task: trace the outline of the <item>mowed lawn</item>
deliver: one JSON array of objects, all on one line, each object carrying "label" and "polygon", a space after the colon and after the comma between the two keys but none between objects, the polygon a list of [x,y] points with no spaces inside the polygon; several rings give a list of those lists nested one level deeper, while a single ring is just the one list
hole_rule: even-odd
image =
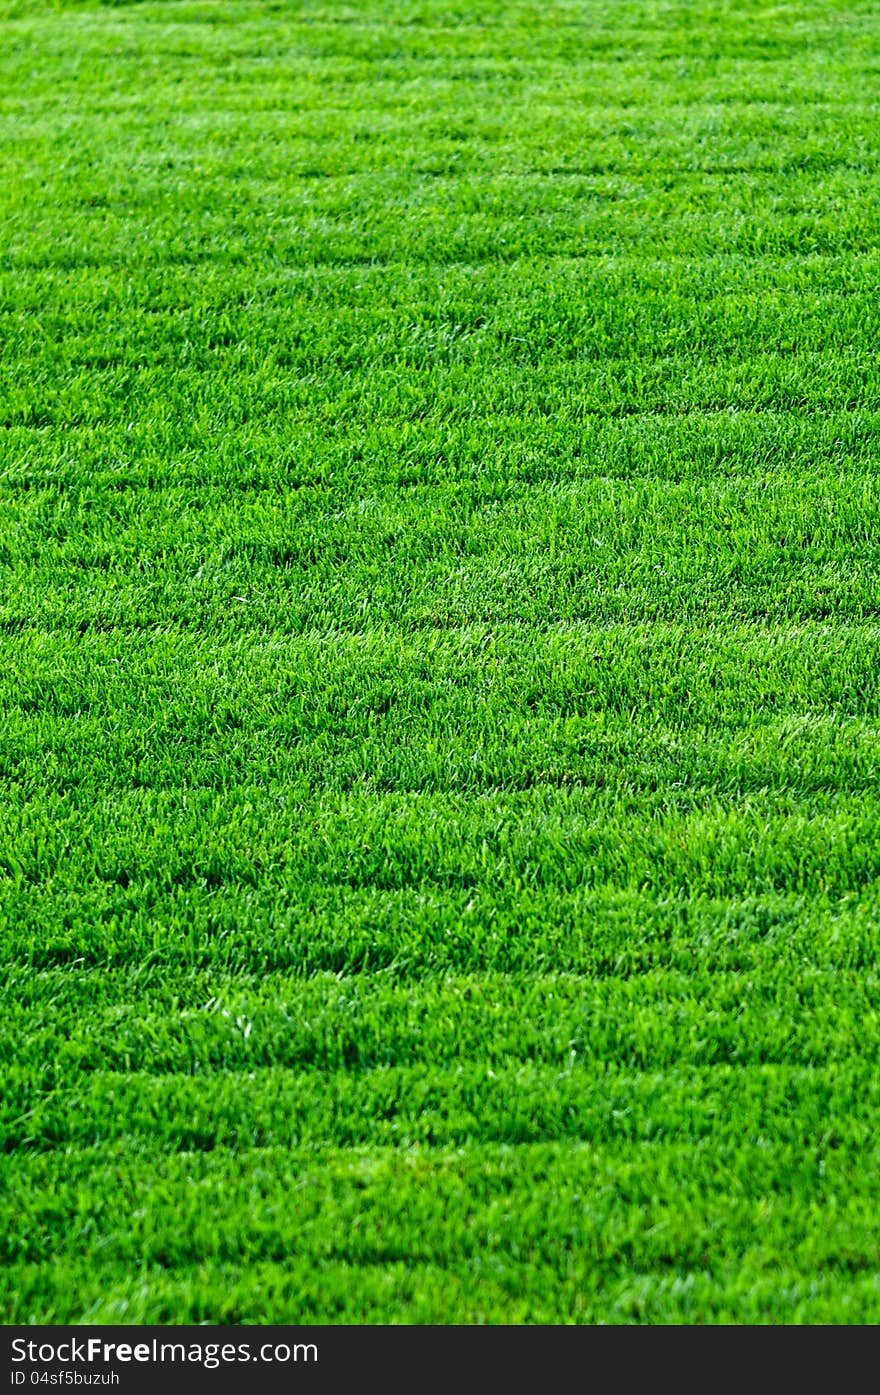
[{"label": "mowed lawn", "polygon": [[0,33],[0,956],[3,980],[0,1316],[6,1321],[326,1322],[873,1321],[880,1319],[880,161],[880,4],[855,0],[656,2],[652,0],[362,0],[3,3]]}]

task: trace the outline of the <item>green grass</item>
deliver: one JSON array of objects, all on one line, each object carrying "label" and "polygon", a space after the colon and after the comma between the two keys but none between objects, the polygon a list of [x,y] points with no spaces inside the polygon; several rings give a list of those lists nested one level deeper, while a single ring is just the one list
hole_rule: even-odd
[{"label": "green grass", "polygon": [[871,0],[720,1],[588,0],[458,6],[450,0],[171,0],[113,5],[2,0],[0,71],[0,1064],[3,1079],[0,1315],[8,1321],[876,1322],[880,1316],[880,130],[880,6]]}]

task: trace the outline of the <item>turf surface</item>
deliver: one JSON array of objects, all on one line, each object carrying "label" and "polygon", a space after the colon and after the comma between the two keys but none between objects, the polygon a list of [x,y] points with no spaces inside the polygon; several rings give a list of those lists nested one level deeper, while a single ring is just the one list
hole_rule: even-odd
[{"label": "turf surface", "polygon": [[6,4],[0,46],[0,777],[0,959],[4,981],[0,1310],[6,1321],[876,1321],[880,1316],[880,615],[878,285],[880,6],[855,0],[678,4],[645,0],[248,3]]}]

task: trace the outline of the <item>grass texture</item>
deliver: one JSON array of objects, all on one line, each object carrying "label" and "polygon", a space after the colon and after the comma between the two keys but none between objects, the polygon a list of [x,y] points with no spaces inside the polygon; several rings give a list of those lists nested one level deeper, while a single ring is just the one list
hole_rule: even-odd
[{"label": "grass texture", "polygon": [[455,0],[173,0],[112,4],[3,2],[0,53],[0,969],[4,982],[0,1311],[7,1322],[874,1322],[880,1319],[880,375],[879,5],[858,0],[563,0],[456,5]]}]

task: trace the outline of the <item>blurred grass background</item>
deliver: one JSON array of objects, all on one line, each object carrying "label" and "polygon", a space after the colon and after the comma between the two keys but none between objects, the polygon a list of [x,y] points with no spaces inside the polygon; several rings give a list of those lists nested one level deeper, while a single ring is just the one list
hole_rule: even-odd
[{"label": "blurred grass background", "polygon": [[0,944],[4,1165],[0,1292],[6,1322],[243,1322],[876,1321],[879,1315],[880,574],[877,332],[880,7],[870,3],[450,3],[20,3],[0,10]]}]

